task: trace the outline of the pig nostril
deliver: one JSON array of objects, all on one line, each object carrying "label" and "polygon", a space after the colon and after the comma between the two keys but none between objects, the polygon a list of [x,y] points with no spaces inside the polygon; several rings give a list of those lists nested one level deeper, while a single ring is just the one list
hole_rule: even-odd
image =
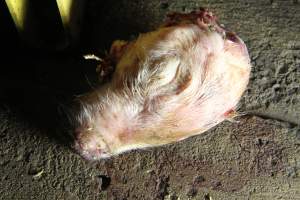
[{"label": "pig nostril", "polygon": [[88,132],[91,130],[88,130],[80,128],[75,128],[77,129],[73,130],[74,138],[75,140],[80,141],[81,141],[85,138],[86,132]]},{"label": "pig nostril", "polygon": [[76,139],[73,145],[73,148],[78,151],[79,151],[83,149],[83,147],[82,143],[77,140]]}]

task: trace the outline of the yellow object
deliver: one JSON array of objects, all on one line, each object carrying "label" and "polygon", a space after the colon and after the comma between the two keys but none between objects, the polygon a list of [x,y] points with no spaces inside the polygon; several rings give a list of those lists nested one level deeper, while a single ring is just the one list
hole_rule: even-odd
[{"label": "yellow object", "polygon": [[25,26],[26,17],[28,12],[28,0],[6,0],[6,3],[10,13],[16,26],[18,30],[18,31],[22,32],[24,31],[26,27]]},{"label": "yellow object", "polygon": [[84,2],[83,0],[56,0],[57,4],[60,14],[61,18],[65,31],[70,38],[72,42],[70,43],[76,43],[76,42],[79,38],[79,36],[83,14]]}]

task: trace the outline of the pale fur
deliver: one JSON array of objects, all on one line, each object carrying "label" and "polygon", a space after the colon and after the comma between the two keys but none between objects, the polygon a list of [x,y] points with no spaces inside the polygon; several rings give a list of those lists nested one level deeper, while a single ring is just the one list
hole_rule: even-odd
[{"label": "pale fur", "polygon": [[[161,28],[157,31],[142,35],[128,47],[126,51],[119,61],[111,82],[79,99],[81,103],[81,111],[77,117],[80,135],[79,140],[82,155],[88,157],[89,150],[99,149],[106,153],[95,155],[94,159],[109,157],[132,149],[143,148],[181,140],[192,135],[198,134],[207,130],[225,119],[224,113],[230,109],[234,109],[247,85],[251,66],[250,66],[248,54],[243,42],[236,44],[224,39],[222,35],[216,32],[204,30],[193,24]],[[185,85],[185,81],[190,81],[187,87],[178,93],[180,87]],[[124,134],[126,139],[120,136]]]}]

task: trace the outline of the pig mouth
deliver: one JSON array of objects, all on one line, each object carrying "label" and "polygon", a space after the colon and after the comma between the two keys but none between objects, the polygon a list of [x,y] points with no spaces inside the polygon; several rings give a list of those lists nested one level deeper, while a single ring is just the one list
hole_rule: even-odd
[{"label": "pig mouth", "polygon": [[83,144],[81,142],[75,141],[74,148],[78,154],[84,158],[84,159],[89,160],[94,160],[103,159],[111,157],[111,154],[107,153],[108,152],[104,150],[99,148],[85,148]]},{"label": "pig mouth", "polygon": [[111,157],[111,154],[105,149],[97,147],[91,147],[85,146],[87,145],[80,141],[75,141],[75,143],[73,147],[77,153],[85,159],[88,160],[96,160],[103,159]]}]

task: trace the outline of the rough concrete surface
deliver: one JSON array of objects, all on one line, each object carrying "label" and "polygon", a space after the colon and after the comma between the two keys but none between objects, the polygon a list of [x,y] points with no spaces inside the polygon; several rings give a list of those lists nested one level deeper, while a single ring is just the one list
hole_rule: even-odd
[{"label": "rough concrete surface", "polygon": [[[1,60],[10,63],[1,65],[0,87],[0,199],[114,199],[119,200],[144,199],[185,200],[189,199],[202,200],[215,200],[228,199],[247,200],[300,199],[300,180],[299,176],[300,164],[300,3],[296,0],[232,0],[224,1],[220,0],[204,1],[157,0],[131,1],[122,0],[104,1],[91,0],[87,2],[85,24],[82,34],[81,50],[70,53],[56,53],[45,51],[26,51],[26,47],[17,45],[13,51],[8,51]],[[73,95],[86,91],[93,85],[95,63],[83,60],[79,55],[90,52],[102,53],[108,47],[113,39],[127,39],[154,28],[162,21],[165,14],[170,11],[190,11],[200,6],[210,8],[218,15],[222,23],[239,34],[245,41],[249,49],[253,66],[250,83],[240,105],[240,111],[248,114],[239,118],[239,123],[224,122],[204,134],[190,138],[181,142],[160,147],[130,152],[110,159],[92,163],[86,162],[69,148],[68,128],[59,112],[61,106],[67,106]],[[4,72],[3,68],[10,68],[9,72]]]}]

